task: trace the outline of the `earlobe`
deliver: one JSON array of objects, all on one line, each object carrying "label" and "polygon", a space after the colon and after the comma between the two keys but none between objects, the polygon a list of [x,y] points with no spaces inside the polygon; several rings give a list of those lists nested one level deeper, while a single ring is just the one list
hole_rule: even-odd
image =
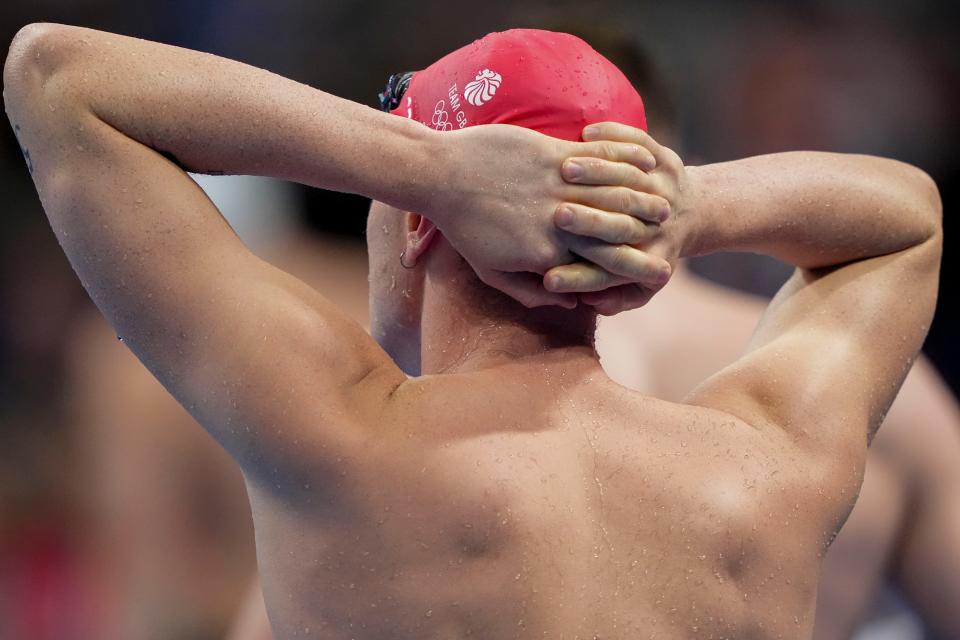
[{"label": "earlobe", "polygon": [[428,250],[439,229],[433,222],[422,216],[412,213],[407,213],[407,234],[405,248],[403,252],[404,260],[404,267],[413,268],[422,255]]}]

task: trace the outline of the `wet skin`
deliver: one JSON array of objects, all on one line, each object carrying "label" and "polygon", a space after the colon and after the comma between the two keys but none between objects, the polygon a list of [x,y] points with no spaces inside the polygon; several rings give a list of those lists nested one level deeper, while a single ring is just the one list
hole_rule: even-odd
[{"label": "wet skin", "polygon": [[[635,136],[656,155],[657,167],[638,179],[629,163],[592,163],[586,178],[610,185],[610,165],[651,189],[662,179],[687,177],[687,199],[651,245],[674,252],[663,259],[727,250],[755,250],[798,266],[757,328],[747,354],[678,404],[646,398],[605,379],[592,348],[557,344],[577,312],[550,311],[552,330],[545,333],[516,303],[500,318],[465,281],[464,258],[441,238],[411,266],[425,284],[421,292],[396,291],[393,301],[421,297],[423,378],[410,380],[361,328],[306,284],[250,255],[185,172],[159,152],[170,153],[185,166],[275,175],[401,202],[411,175],[384,176],[356,150],[428,139],[423,133],[249,67],[173,48],[66,27],[34,27],[19,34],[4,70],[6,107],[33,159],[33,177],[52,226],[90,296],[136,355],[241,465],[251,498],[267,607],[279,638],[624,637],[804,638],[810,636],[819,556],[851,507],[859,483],[867,436],[880,422],[918,350],[934,307],[941,240],[939,196],[930,178],[909,166],[880,158],[813,153],[778,154],[685,170],[679,159],[638,131],[612,130],[606,140]],[[532,164],[508,155],[488,171],[530,171],[514,188],[562,194],[555,171],[568,151],[529,132],[477,127],[430,143],[491,157],[506,145],[538,149]],[[503,210],[497,190],[457,208]],[[478,219],[448,211],[444,220],[482,228]],[[233,117],[224,121],[213,107],[227,104]]]},{"label": "wet skin", "polygon": [[370,638],[625,638],[766,638],[810,636],[818,564],[827,541],[851,505],[859,484],[859,466],[815,459],[783,431],[757,429],[721,412],[657,400],[627,390],[609,380],[591,355],[583,351],[522,360],[476,372],[411,380],[400,385],[381,409],[382,422],[344,434],[340,445],[329,447],[325,476],[310,475],[285,510],[260,491],[252,491],[263,584],[277,637]]},{"label": "wet skin", "polygon": [[[861,624],[873,600],[888,580],[895,583],[922,615],[925,623],[946,638],[960,633],[960,616],[949,595],[960,593],[960,567],[954,559],[960,557],[960,506],[954,498],[960,481],[960,406],[929,361],[921,357],[913,367],[868,451],[863,483],[853,511],[826,555],[819,584],[814,638],[818,640],[842,640],[850,637]],[[712,283],[680,268],[667,288],[645,308],[601,320],[597,345],[605,369],[618,383],[667,399],[680,400],[707,377],[721,370],[742,353],[768,301]],[[652,333],[663,337],[655,341],[642,339]],[[711,318],[708,328],[700,319]]]}]

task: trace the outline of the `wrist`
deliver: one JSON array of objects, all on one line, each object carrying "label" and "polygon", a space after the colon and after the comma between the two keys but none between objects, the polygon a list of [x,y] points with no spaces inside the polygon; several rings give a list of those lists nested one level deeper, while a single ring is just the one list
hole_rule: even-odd
[{"label": "wrist", "polygon": [[385,182],[382,193],[375,198],[396,208],[425,215],[429,212],[432,218],[435,214],[439,186],[449,184],[449,137],[417,122],[392,116],[394,120],[391,133],[396,150],[386,157],[394,158],[392,166],[380,172],[380,176]]},{"label": "wrist", "polygon": [[700,240],[703,236],[702,229],[704,222],[702,213],[703,209],[699,204],[702,198],[702,174],[699,167],[689,166],[685,168],[685,179],[682,191],[682,203],[676,214],[678,229],[677,233],[680,238],[680,258],[702,255],[703,251]]},{"label": "wrist", "polygon": [[410,187],[416,201],[416,208],[412,210],[428,218],[440,228],[444,228],[454,208],[445,203],[445,198],[456,190],[457,179],[456,162],[456,136],[449,133],[440,132],[428,127],[420,126],[421,131],[417,139],[419,168],[418,173],[420,178],[416,185]]}]

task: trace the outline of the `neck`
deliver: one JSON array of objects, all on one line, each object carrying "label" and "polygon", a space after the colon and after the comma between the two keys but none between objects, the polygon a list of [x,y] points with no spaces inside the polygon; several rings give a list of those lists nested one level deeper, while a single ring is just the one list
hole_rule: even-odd
[{"label": "neck", "polygon": [[528,309],[499,293],[475,283],[462,283],[465,277],[475,277],[470,273],[439,281],[436,276],[429,276],[425,293],[422,317],[421,372],[426,374],[474,371],[523,361],[538,365],[563,362],[565,367],[572,366],[571,358],[586,367],[599,367],[599,359],[592,344],[597,316],[588,308],[583,306],[573,310],[550,307]]}]

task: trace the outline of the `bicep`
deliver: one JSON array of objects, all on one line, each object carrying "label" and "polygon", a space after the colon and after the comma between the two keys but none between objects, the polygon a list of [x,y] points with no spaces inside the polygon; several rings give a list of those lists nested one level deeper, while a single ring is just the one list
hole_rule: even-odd
[{"label": "bicep", "polygon": [[823,270],[797,270],[771,303],[758,326],[745,355],[695,390],[688,401],[724,409],[754,424],[771,424],[811,438],[820,445],[836,437],[852,438],[851,443],[865,443],[869,433],[878,426],[910,368],[926,334],[935,304],[940,242],[939,235],[925,243],[900,252]]},{"label": "bicep", "polygon": [[363,330],[307,285],[255,257],[238,239],[205,194],[182,169],[152,149],[120,133],[90,113],[81,111],[71,123],[34,136],[35,179],[51,224],[87,291],[122,339],[160,381],[246,468],[271,467],[275,456],[293,456],[305,448],[321,429],[352,419],[347,408],[353,384],[379,369],[392,373],[389,360]]}]

